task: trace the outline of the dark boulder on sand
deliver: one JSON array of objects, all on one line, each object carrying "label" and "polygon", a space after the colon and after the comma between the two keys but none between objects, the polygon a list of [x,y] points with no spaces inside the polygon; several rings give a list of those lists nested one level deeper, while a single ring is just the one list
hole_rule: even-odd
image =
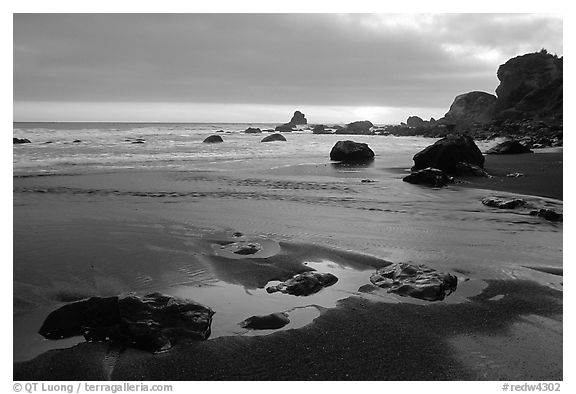
[{"label": "dark boulder on sand", "polygon": [[130,346],[154,352],[167,350],[180,340],[206,340],[210,335],[213,310],[207,307],[192,301],[169,296],[158,293],[153,293],[142,297],[130,294],[125,296],[109,297],[94,297],[65,305],[49,314],[38,332],[47,339],[59,339],[82,335],[88,341],[110,341],[125,346]]},{"label": "dark boulder on sand", "polygon": [[547,209],[538,209],[540,210],[531,211],[530,214],[532,216],[537,216],[549,221],[562,221],[563,219],[563,215],[554,211],[555,210]]},{"label": "dark boulder on sand", "polygon": [[349,140],[344,141],[338,141],[331,150],[330,155],[330,159],[334,161],[351,162],[365,162],[373,160],[374,156],[374,153],[369,147],[366,143],[359,143]]},{"label": "dark boulder on sand", "polygon": [[329,273],[320,273],[311,271],[295,275],[295,276],[290,279],[275,286],[271,286],[266,288],[267,293],[281,292],[287,294],[298,296],[307,296],[318,292],[324,288],[331,286],[338,281],[337,277]]},{"label": "dark boulder on sand", "polygon": [[450,274],[440,273],[435,270],[422,265],[416,266],[405,263],[395,263],[379,269],[370,277],[370,281],[375,285],[395,294],[431,301],[440,301],[456,290],[458,281],[456,276]]},{"label": "dark boulder on sand", "polygon": [[22,144],[31,143],[31,141],[29,139],[25,138],[19,138],[13,137],[13,144]]},{"label": "dark boulder on sand", "polygon": [[501,143],[493,147],[486,151],[486,154],[517,154],[532,153],[534,152],[519,142],[515,140],[509,140]]},{"label": "dark boulder on sand", "polygon": [[403,181],[408,183],[415,184],[419,184],[426,185],[434,187],[441,187],[454,182],[454,179],[446,174],[442,171],[438,169],[432,168],[428,168],[414,172],[407,176],[403,178]]},{"label": "dark boulder on sand", "polygon": [[255,128],[249,127],[243,132],[246,133],[254,134],[258,133],[262,133],[262,130],[259,128]]},{"label": "dark boulder on sand", "polygon": [[521,199],[514,199],[506,200],[496,197],[487,197],[482,200],[482,203],[487,206],[492,207],[503,209],[514,209],[518,207],[524,206],[527,204],[525,200]]},{"label": "dark boulder on sand", "polygon": [[413,156],[414,164],[411,170],[415,171],[430,167],[439,169],[449,173],[453,173],[457,172],[456,166],[461,162],[473,164],[481,168],[484,168],[484,157],[482,153],[471,137],[466,135],[450,135],[437,141],[432,145],[417,153]]},{"label": "dark boulder on sand", "polygon": [[212,135],[203,140],[203,143],[222,143],[223,141],[222,137],[218,135]]},{"label": "dark boulder on sand", "polygon": [[263,142],[267,142],[282,141],[286,141],[286,139],[282,134],[276,133],[267,136],[260,141]]},{"label": "dark boulder on sand", "polygon": [[290,323],[287,313],[283,312],[279,313],[273,313],[268,315],[258,316],[253,316],[239,323],[240,326],[244,328],[256,330],[279,329]]}]

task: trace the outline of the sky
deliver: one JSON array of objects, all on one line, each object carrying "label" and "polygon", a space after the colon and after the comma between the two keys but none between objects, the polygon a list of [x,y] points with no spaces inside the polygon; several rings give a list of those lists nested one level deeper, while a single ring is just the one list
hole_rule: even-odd
[{"label": "sky", "polygon": [[543,14],[13,14],[13,87],[14,121],[124,121],[165,122],[287,122],[295,110],[304,111],[310,123],[343,123],[367,119],[375,123],[400,123],[411,115],[440,118],[447,112],[455,96],[475,89],[493,93],[499,82],[496,76],[498,66],[515,56],[545,48],[551,53],[563,55],[562,16]]}]

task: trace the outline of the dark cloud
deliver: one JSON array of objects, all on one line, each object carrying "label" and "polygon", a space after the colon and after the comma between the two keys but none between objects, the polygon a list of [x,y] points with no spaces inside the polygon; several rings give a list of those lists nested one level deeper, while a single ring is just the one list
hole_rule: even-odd
[{"label": "dark cloud", "polygon": [[390,15],[282,14],[83,14],[16,14],[14,18],[14,101],[168,102],[290,104],[407,107],[447,107],[455,95],[472,90],[494,91],[498,82],[495,75],[498,66],[512,56],[546,47],[552,52],[562,52],[562,21],[558,17],[543,15],[500,15],[464,14],[394,16]]}]

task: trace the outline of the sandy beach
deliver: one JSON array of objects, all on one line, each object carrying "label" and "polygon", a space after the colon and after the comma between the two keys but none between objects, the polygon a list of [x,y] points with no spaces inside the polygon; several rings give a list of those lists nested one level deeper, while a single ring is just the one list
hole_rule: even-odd
[{"label": "sandy beach", "polygon": [[[288,165],[238,171],[128,171],[75,175],[14,177],[15,331],[14,380],[542,380],[562,380],[562,225],[531,216],[524,210],[500,210],[481,205],[481,199],[488,196],[522,196],[533,206],[562,210],[562,152],[486,158],[486,168],[495,178],[468,181],[437,190],[401,182],[404,171],[377,163],[370,167],[335,167],[330,164]],[[69,342],[43,340],[36,332],[47,314],[62,304],[92,296],[109,296],[127,292],[142,294],[153,291],[192,299],[215,309],[211,338],[206,341],[183,342],[161,354],[104,343],[86,343],[79,336]],[[458,276],[458,289],[442,302],[431,302],[392,294],[369,283],[370,274],[394,261],[425,265]],[[265,293],[264,286],[312,269],[336,274],[338,283],[308,297]],[[248,331],[237,324],[249,316],[284,311],[290,316],[290,324],[279,330]],[[220,246],[237,239],[264,245],[260,255],[238,257],[224,254]],[[512,172],[524,172],[524,178],[505,177]]]}]

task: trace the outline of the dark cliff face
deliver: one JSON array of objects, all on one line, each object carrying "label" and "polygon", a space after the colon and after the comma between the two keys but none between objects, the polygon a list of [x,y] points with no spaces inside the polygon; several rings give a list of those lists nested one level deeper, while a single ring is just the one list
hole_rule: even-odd
[{"label": "dark cliff face", "polygon": [[543,51],[522,55],[509,60],[498,68],[497,77],[501,81],[495,92],[498,96],[497,109],[497,117],[501,119],[520,119],[531,118],[535,116],[544,117],[562,117],[563,91],[563,59]]}]

